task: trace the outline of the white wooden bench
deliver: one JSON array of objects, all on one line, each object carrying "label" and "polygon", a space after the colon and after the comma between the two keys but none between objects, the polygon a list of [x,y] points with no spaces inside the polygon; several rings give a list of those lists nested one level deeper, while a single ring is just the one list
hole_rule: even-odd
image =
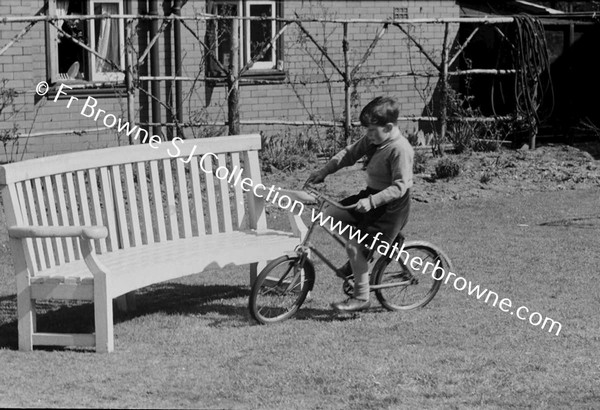
[{"label": "white wooden bench", "polygon": [[[251,281],[263,263],[295,248],[306,229],[300,218],[289,212],[292,233],[267,229],[263,199],[242,190],[241,184],[232,184],[213,175],[217,167],[224,166],[229,170],[244,169],[243,175],[256,184],[261,182],[258,152],[261,143],[259,134],[188,140],[178,144],[181,159],[193,158],[188,164],[169,155],[178,152],[171,143],[163,143],[157,149],[143,145],[94,150],[31,160],[0,166],[0,181],[17,282],[19,350],[32,350],[34,345],[93,346],[100,352],[112,351],[114,346],[112,300],[142,287],[231,264],[250,264]],[[49,299],[91,300],[94,304],[95,334],[36,333],[35,301]],[[215,153],[200,161],[204,153]]]}]

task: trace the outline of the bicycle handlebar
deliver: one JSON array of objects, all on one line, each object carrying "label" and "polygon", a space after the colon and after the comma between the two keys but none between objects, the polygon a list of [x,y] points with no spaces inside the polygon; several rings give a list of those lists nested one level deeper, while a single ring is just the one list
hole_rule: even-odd
[{"label": "bicycle handlebar", "polygon": [[279,189],[279,192],[301,202],[307,203],[314,202],[322,201],[326,202],[331,205],[343,210],[350,210],[355,208],[356,204],[345,206],[331,199],[312,187],[305,184],[301,190],[295,190]]},{"label": "bicycle handlebar", "polygon": [[329,198],[320,192],[316,190],[306,183],[303,187],[303,190],[315,196],[319,199],[324,201],[340,209],[344,210],[348,210],[355,209],[357,204],[353,204],[346,206],[343,205]]}]

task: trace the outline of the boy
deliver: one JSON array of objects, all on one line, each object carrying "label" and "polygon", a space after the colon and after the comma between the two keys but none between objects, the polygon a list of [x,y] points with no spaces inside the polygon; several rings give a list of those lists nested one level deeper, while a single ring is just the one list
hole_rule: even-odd
[{"label": "boy", "polygon": [[[368,233],[370,237],[381,232],[380,238],[391,244],[408,220],[410,201],[410,189],[413,184],[413,162],[414,152],[409,142],[401,133],[397,125],[399,106],[395,99],[388,97],[377,97],[363,108],[360,115],[361,124],[368,129],[366,135],[334,156],[321,170],[312,173],[306,183],[319,183],[324,181],[325,177],[344,167],[352,165],[366,155],[366,172],[367,188],[357,194],[340,201],[344,205],[357,204],[354,210],[343,210],[333,207],[327,207],[326,213],[336,219],[355,226],[361,230],[361,234]],[[346,249],[355,284],[353,297],[341,302],[332,303],[332,307],[339,312],[354,312],[369,308],[369,271],[364,247],[374,243],[369,237],[362,244],[355,240],[349,240]]]}]

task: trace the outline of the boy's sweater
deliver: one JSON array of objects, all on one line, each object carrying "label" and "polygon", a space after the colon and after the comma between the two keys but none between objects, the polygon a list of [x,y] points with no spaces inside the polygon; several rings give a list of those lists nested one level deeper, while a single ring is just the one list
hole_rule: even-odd
[{"label": "boy's sweater", "polygon": [[413,166],[414,150],[406,138],[399,133],[378,146],[370,143],[366,136],[336,154],[326,165],[324,170],[330,174],[344,167],[352,165],[366,154],[369,158],[366,170],[367,174],[367,187],[381,191],[372,196],[373,206],[378,207],[400,198],[405,195],[409,188],[413,186]]}]

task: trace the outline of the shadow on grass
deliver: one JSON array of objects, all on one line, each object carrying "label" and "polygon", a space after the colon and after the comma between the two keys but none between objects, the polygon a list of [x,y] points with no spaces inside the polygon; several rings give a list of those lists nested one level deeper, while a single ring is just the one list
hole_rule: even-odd
[{"label": "shadow on grass", "polygon": [[336,322],[359,319],[366,314],[386,312],[388,311],[372,303],[371,308],[363,312],[351,313],[337,313],[332,308],[326,309],[321,309],[308,306],[302,306],[295,316],[295,320],[305,320],[319,322]]},{"label": "shadow on grass", "polygon": [[[238,298],[248,298],[250,290],[243,286],[221,285],[189,285],[174,283],[157,284],[137,291],[136,296],[137,309],[130,312],[121,312],[114,307],[114,324],[127,321],[133,318],[156,313],[165,313],[169,315],[188,315],[201,316],[213,313],[230,317],[246,320],[248,316],[247,304],[231,301]],[[92,333],[94,329],[94,321],[93,306],[91,302],[58,301],[36,302],[37,314],[37,332],[74,333]],[[16,350],[18,347],[17,312],[16,295],[0,297],[0,348],[6,348]]]},{"label": "shadow on grass", "polygon": [[0,296],[0,348],[7,348],[15,350],[18,348],[17,329],[17,321],[15,320],[17,316],[16,311],[16,295]]},{"label": "shadow on grass", "polygon": [[319,322],[337,322],[350,320],[354,320],[360,318],[360,314],[339,314],[335,313],[332,309],[324,310],[325,309],[306,308],[302,307],[299,311],[296,316],[296,320],[305,320]]},{"label": "shadow on grass", "polygon": [[250,290],[246,286],[228,285],[189,285],[174,283],[165,283],[152,286],[136,292],[136,299],[137,309],[130,312],[122,312],[115,310],[115,323],[127,320],[136,317],[160,312],[168,314],[203,315],[210,313],[216,313],[226,315],[244,316],[247,310],[246,305],[242,306],[227,301],[238,298],[249,298]]},{"label": "shadow on grass", "polygon": [[551,226],[570,227],[586,229],[600,229],[600,214],[598,215],[593,215],[589,216],[568,218],[540,223],[539,226]]},{"label": "shadow on grass", "polygon": [[[170,315],[184,315],[201,316],[216,314],[227,318],[215,318],[207,325],[211,327],[220,327],[230,325],[237,320],[247,323],[250,317],[247,306],[250,290],[247,286],[223,285],[190,285],[175,283],[163,283],[139,290],[136,294],[137,309],[129,312],[121,312],[114,307],[114,324],[124,322],[134,318],[159,313]],[[63,301],[37,302],[37,332],[74,333],[90,333],[94,332],[93,304],[89,302]],[[14,350],[18,349],[18,341],[16,295],[0,297],[0,347]],[[321,309],[305,305],[300,308],[296,316],[296,320],[309,320],[319,322],[330,322],[356,319],[359,315],[337,315],[330,309]],[[240,304],[239,298],[244,299],[244,303]],[[48,347],[52,350],[61,348]]]}]

